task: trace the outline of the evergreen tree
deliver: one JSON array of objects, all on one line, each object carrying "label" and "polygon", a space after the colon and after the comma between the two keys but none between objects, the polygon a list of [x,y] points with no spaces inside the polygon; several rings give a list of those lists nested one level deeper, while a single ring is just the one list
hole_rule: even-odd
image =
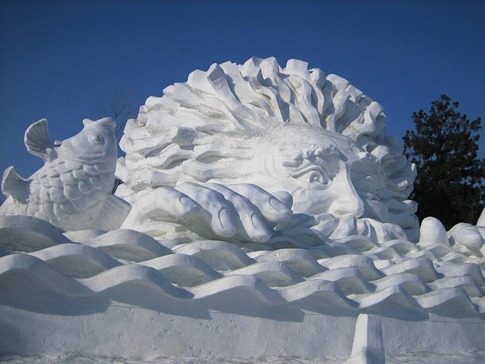
[{"label": "evergreen tree", "polygon": [[456,101],[452,102],[448,96],[442,95],[440,99],[432,102],[430,110],[428,114],[422,110],[412,113],[416,131],[407,131],[404,137],[405,154],[411,162],[415,163],[418,172],[412,197],[418,204],[417,214],[420,220],[428,216],[436,217],[449,229],[460,221],[475,224],[483,208],[485,200],[485,160],[477,157],[478,148],[479,132],[481,128],[481,118],[472,121],[457,111],[460,103]]}]

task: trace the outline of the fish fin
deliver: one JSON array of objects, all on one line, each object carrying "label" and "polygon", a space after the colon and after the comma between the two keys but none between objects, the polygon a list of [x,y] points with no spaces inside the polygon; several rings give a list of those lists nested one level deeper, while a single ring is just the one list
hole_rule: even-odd
[{"label": "fish fin", "polygon": [[29,126],[25,133],[24,138],[24,142],[27,149],[31,154],[41,157],[45,161],[49,161],[54,158],[52,158],[52,153],[56,145],[51,141],[49,136],[48,129],[48,124],[47,119],[42,119]]},{"label": "fish fin", "polygon": [[29,195],[29,191],[30,181],[23,178],[18,175],[13,166],[7,168],[4,172],[1,186],[3,194],[7,196],[10,196],[14,199],[26,205]]},{"label": "fish fin", "polygon": [[131,209],[131,205],[129,203],[118,197],[113,195],[109,195],[106,199],[103,208],[102,208],[98,217],[94,228],[105,230],[112,230],[119,229]]}]

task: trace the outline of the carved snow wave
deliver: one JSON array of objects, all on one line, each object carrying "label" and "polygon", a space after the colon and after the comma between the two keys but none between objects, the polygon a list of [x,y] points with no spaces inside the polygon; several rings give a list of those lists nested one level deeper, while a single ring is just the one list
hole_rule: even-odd
[{"label": "carved snow wave", "polygon": [[[295,249],[263,250],[248,252],[236,245],[220,241],[205,240],[177,246],[171,249],[147,235],[129,230],[118,230],[107,233],[92,231],[77,236],[82,242],[55,241],[51,233],[51,246],[32,252],[15,251],[13,242],[9,246],[11,250],[2,252],[0,260],[0,304],[33,310],[26,302],[51,309],[52,301],[44,297],[57,297],[58,302],[67,302],[106,300],[129,303],[151,309],[163,309],[164,304],[195,309],[199,306],[220,308],[220,302],[230,305],[231,299],[245,299],[249,305],[284,305],[330,315],[356,315],[363,312],[395,317],[426,319],[430,313],[453,317],[484,317],[485,309],[484,258],[456,251],[449,247],[439,250],[434,244],[423,247],[406,241],[394,240],[380,246],[366,243],[366,237],[355,236],[311,249]],[[11,228],[2,230],[3,240],[15,235]],[[38,231],[29,238],[35,239],[49,233]],[[27,245],[29,237],[24,236],[18,250]]]}]

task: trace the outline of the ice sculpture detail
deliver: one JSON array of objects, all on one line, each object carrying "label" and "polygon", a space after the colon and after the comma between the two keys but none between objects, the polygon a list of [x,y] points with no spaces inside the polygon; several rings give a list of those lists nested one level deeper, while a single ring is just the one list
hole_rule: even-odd
[{"label": "ice sculpture detail", "polygon": [[24,215],[39,218],[65,230],[101,229],[108,230],[119,228],[130,208],[129,204],[111,193],[117,156],[117,143],[113,132],[115,124],[111,118],[106,118],[96,121],[83,119],[84,128],[79,134],[61,142],[52,142],[49,137],[47,119],[42,119],[30,126],[25,133],[25,144],[28,151],[44,160],[45,164],[28,179],[24,179],[17,174],[13,166],[5,170],[2,181],[2,191],[8,198],[0,208],[0,215]]},{"label": "ice sculpture detail", "polygon": [[[128,122],[121,145],[127,156],[118,162],[117,173],[126,183],[117,193],[133,204],[133,212],[124,226],[144,231],[158,237],[167,236],[171,229],[192,231],[203,222],[206,232],[196,231],[203,238],[232,239],[237,242],[258,241],[271,241],[284,235],[281,228],[301,226],[301,213],[311,218],[304,223],[308,229],[301,236],[310,235],[325,243],[325,237],[340,238],[352,235],[362,235],[381,242],[399,238],[418,241],[419,227],[415,214],[416,204],[408,199],[415,176],[415,169],[402,154],[403,144],[395,138],[386,136],[384,122],[386,117],[381,106],[337,75],[326,75],[319,69],[308,69],[305,62],[290,59],[284,69],[273,59],[250,58],[243,66],[228,62],[212,65],[207,72],[193,71],[186,82],[167,87],[162,98],[150,97],[141,109],[138,118]],[[290,218],[285,211],[276,222],[259,212],[257,201],[271,201],[279,201],[294,213]],[[171,206],[178,205],[183,214],[161,212],[169,199]],[[247,227],[247,216],[253,216],[259,228]],[[236,200],[253,203],[234,211]],[[219,229],[224,223],[213,217],[225,216],[227,229]],[[195,226],[187,214],[200,217]],[[182,200],[191,202],[195,208],[180,205]],[[232,188],[233,184],[246,185],[244,193],[240,193],[242,187]],[[140,212],[151,211],[144,219],[140,219]],[[223,201],[215,208],[208,202]],[[207,212],[205,220],[199,206]],[[154,201],[163,201],[156,206]]]}]

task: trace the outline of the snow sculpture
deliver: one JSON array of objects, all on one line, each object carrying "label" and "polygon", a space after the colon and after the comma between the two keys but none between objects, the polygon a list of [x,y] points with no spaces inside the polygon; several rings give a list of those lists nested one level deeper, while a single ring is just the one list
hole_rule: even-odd
[{"label": "snow sculpture", "polygon": [[385,364],[385,353],[382,336],[381,319],[377,316],[360,314],[357,319],[351,358],[349,364]]},{"label": "snow sculpture", "polygon": [[19,215],[32,216],[46,221],[65,230],[102,229],[107,230],[118,229],[130,209],[129,204],[111,193],[117,156],[117,143],[113,132],[115,124],[111,118],[106,118],[96,121],[83,119],[84,128],[79,134],[61,142],[51,142],[48,132],[48,124],[46,119],[42,119],[30,126],[26,131],[24,141],[28,151],[44,160],[45,165],[28,179],[24,179],[17,175],[13,166],[6,169],[2,181],[2,191],[8,198],[0,208],[0,215]]},{"label": "snow sculpture", "polygon": [[[82,133],[59,144],[49,142],[45,120],[35,124],[26,132],[26,148],[45,159],[47,164],[26,182],[7,169],[2,189],[11,196],[1,209],[0,230],[0,355],[56,355],[70,353],[105,358],[121,357],[136,360],[184,361],[182,356],[230,361],[264,361],[287,362],[289,357],[323,362],[382,363],[397,356],[414,358],[426,352],[469,363],[470,355],[485,353],[483,330],[485,307],[485,210],[476,226],[460,223],[448,232],[436,218],[424,219],[419,232],[412,202],[408,200],[415,171],[401,153],[401,143],[385,135],[383,109],[339,77],[308,69],[304,62],[290,61],[283,70],[274,59],[252,59],[240,66],[229,63],[212,66],[208,72],[194,71],[186,83],[169,86],[161,98],[150,97],[136,120],[129,121],[121,146],[128,154],[118,162],[117,173],[125,182],[116,193],[134,206],[118,229],[130,207],[110,195],[116,153],[111,120],[86,121]],[[71,204],[80,210],[63,212]]]},{"label": "snow sculpture", "polygon": [[[290,60],[285,68],[281,68],[274,58],[263,59],[253,58],[241,66],[229,62],[219,65],[213,64],[207,72],[193,71],[186,82],[167,87],[162,98],[150,97],[140,111],[138,118],[128,122],[121,145],[127,156],[119,161],[117,173],[126,183],[117,193],[135,205],[124,226],[167,238],[170,234],[180,240],[182,228],[206,238],[220,238],[237,242],[253,241],[271,244],[282,239],[290,246],[300,245],[305,238],[312,245],[326,241],[326,237],[339,238],[351,235],[364,235],[381,242],[399,238],[417,240],[419,229],[415,214],[416,204],[407,199],[412,189],[415,170],[402,154],[402,144],[396,139],[385,135],[383,108],[339,76],[326,75],[319,69],[308,70],[305,62]],[[269,212],[259,210],[261,203],[275,207]],[[295,238],[296,225],[301,230]]]}]

